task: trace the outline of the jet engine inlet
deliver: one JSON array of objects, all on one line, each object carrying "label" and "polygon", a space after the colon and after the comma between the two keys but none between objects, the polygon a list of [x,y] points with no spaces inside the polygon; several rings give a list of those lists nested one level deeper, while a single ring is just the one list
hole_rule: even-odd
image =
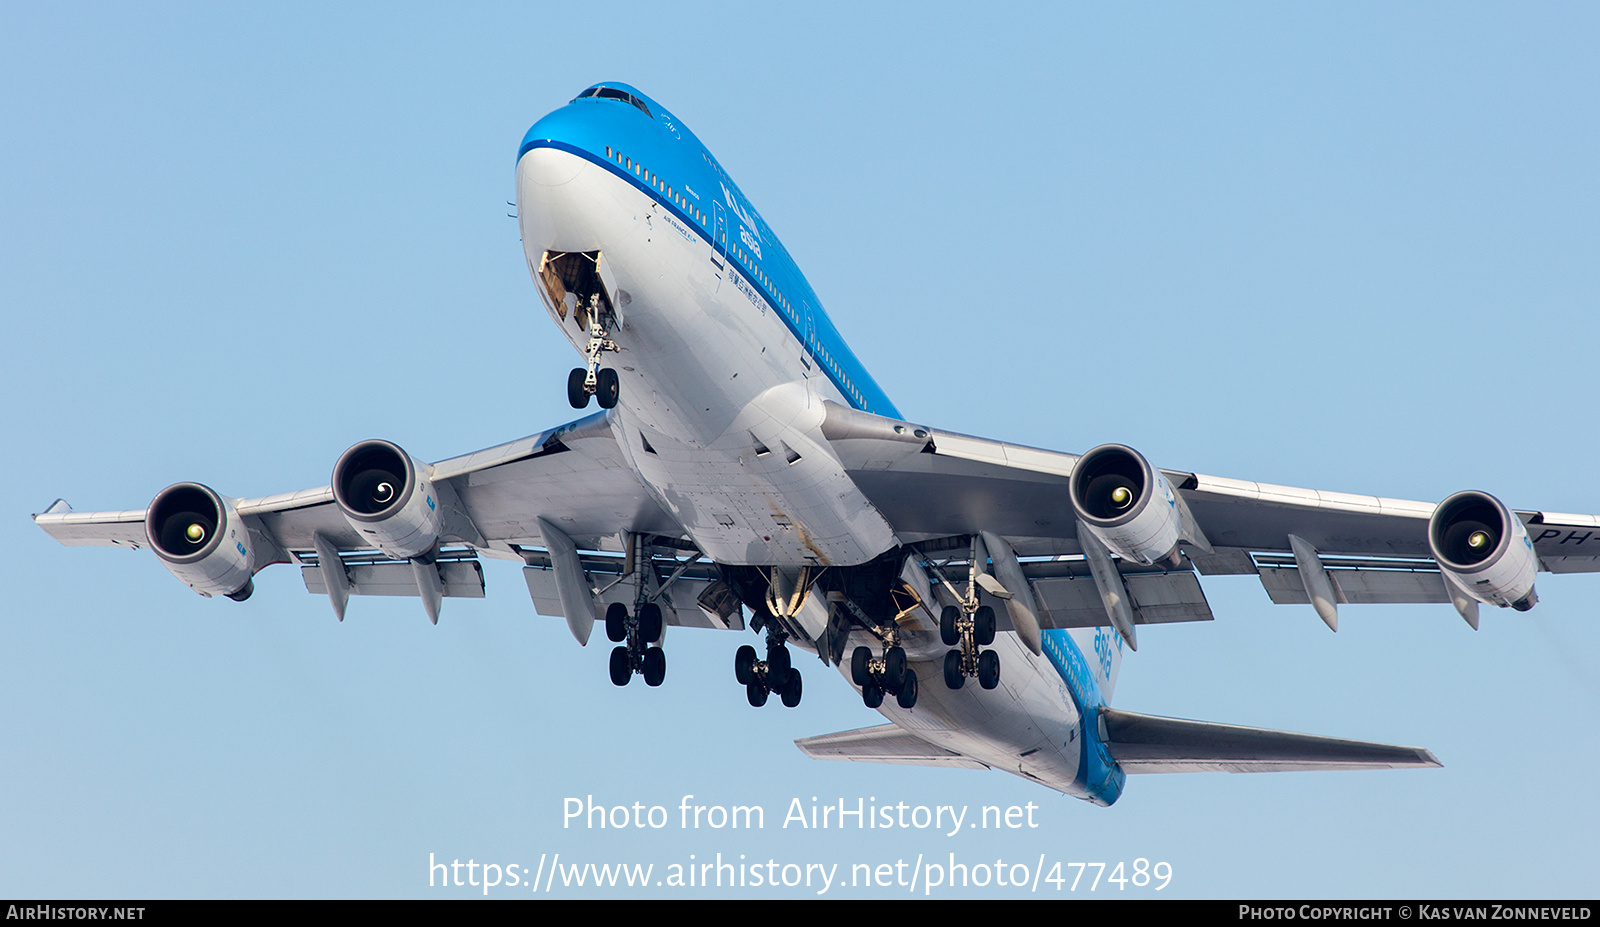
[{"label": "jet engine inlet", "polygon": [[146,531],[151,547],[173,575],[203,595],[225,595],[241,601],[252,593],[253,559],[248,531],[233,506],[210,488],[198,483],[179,483],[164,489],[152,501],[146,513]]},{"label": "jet engine inlet", "polygon": [[384,440],[369,440],[354,445],[339,458],[332,475],[332,488],[336,504],[350,525],[364,538],[396,559],[413,559],[432,550],[440,537],[442,520],[434,487],[424,472],[426,465],[420,465],[397,445]]},{"label": "jet engine inlet", "polygon": [[1071,500],[1079,519],[1109,550],[1124,558],[1150,563],[1170,558],[1175,551],[1180,536],[1181,524],[1174,493],[1164,476],[1136,451],[1122,445],[1101,445],[1084,454],[1073,469],[1069,485]]},{"label": "jet engine inlet", "polygon": [[1464,491],[1450,496],[1438,505],[1429,521],[1428,538],[1431,551],[1443,574],[1471,597],[1485,603],[1526,611],[1538,602],[1534,587],[1538,562],[1523,524],[1500,500],[1484,492]]}]

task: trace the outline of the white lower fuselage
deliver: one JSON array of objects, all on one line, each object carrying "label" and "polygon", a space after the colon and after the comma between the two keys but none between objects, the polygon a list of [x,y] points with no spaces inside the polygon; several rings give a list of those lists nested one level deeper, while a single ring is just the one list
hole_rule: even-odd
[{"label": "white lower fuselage", "polygon": [[[537,270],[545,252],[600,252],[613,278],[623,323],[609,335],[622,350],[601,359],[620,374],[620,394],[614,417],[616,439],[649,492],[705,555],[720,564],[786,567],[860,565],[898,544],[891,526],[853,484],[821,433],[824,399],[851,405],[735,262],[641,191],[602,166],[567,151],[535,147],[520,158],[517,171],[518,212],[525,254],[538,289]],[[901,727],[932,743],[1083,798],[1081,717],[1067,685],[1046,658],[1033,656],[1012,634],[1001,634],[993,644],[1003,667],[999,688],[947,690],[942,681],[943,648],[935,634],[910,633],[901,641],[922,684],[916,709],[902,710],[890,699],[878,710]],[[581,353],[590,338],[571,313],[560,313],[544,299],[551,318]],[[823,631],[827,608],[813,595],[797,618],[814,640]],[[877,647],[877,640],[858,630],[849,643]]]}]

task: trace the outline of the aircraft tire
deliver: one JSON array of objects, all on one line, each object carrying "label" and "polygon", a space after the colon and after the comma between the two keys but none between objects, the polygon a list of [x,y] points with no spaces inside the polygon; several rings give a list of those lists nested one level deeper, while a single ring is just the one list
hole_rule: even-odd
[{"label": "aircraft tire", "polygon": [[980,646],[988,646],[994,643],[996,633],[996,617],[993,608],[989,606],[980,606],[974,616],[974,641]]},{"label": "aircraft tire", "polygon": [[875,709],[882,705],[884,698],[884,690],[875,683],[870,681],[862,689],[862,694],[864,705],[869,708]]},{"label": "aircraft tire", "polygon": [[753,679],[746,685],[748,702],[753,707],[761,707],[766,703],[768,696],[768,689],[757,679]]},{"label": "aircraft tire", "polygon": [[864,687],[872,681],[868,665],[871,658],[871,651],[866,646],[859,646],[853,651],[851,665],[851,679],[859,687]]},{"label": "aircraft tire", "polygon": [[628,649],[624,646],[615,647],[610,655],[609,668],[611,681],[617,686],[626,686],[632,678],[632,670]]},{"label": "aircraft tire", "polygon": [[907,672],[907,660],[904,648],[897,646],[885,650],[885,668],[883,684],[883,688],[890,693],[898,693],[905,680]]},{"label": "aircraft tire", "polygon": [[801,675],[798,671],[791,669],[781,695],[782,704],[788,708],[797,707],[800,703],[802,695],[802,686]]},{"label": "aircraft tire", "polygon": [[909,710],[915,707],[918,694],[918,678],[914,671],[908,671],[900,689],[896,696],[896,701],[900,708]]},{"label": "aircraft tire", "polygon": [[767,671],[767,682],[769,687],[776,691],[783,691],[792,668],[791,656],[786,647],[782,646],[768,648]]},{"label": "aircraft tire", "polygon": [[582,368],[575,368],[569,373],[568,384],[568,394],[569,404],[576,409],[583,409],[588,405],[589,395],[585,387],[588,372]]},{"label": "aircraft tire", "polygon": [[945,646],[954,647],[959,645],[959,633],[956,626],[956,622],[960,615],[960,609],[954,606],[946,606],[941,610],[940,623],[940,629],[941,641]]},{"label": "aircraft tire", "polygon": [[614,368],[601,368],[597,374],[596,398],[600,408],[609,409],[615,407],[619,398],[620,388],[619,377]]},{"label": "aircraft tire", "polygon": [[608,639],[614,643],[620,643],[626,639],[626,625],[627,611],[626,606],[621,603],[613,603],[606,609],[605,620],[605,628]]},{"label": "aircraft tire", "polygon": [[755,649],[749,645],[743,645],[738,648],[735,657],[735,678],[740,685],[748,685],[753,677],[752,669],[758,658]]},{"label": "aircraft tire", "polygon": [[948,689],[957,690],[963,687],[965,678],[961,671],[961,650],[949,650],[944,661],[944,679]]},{"label": "aircraft tire", "polygon": [[986,689],[993,689],[997,687],[1000,676],[1000,662],[997,654],[991,650],[986,650],[980,654],[978,664],[978,677],[981,686]]},{"label": "aircraft tire", "polygon": [[645,651],[643,659],[642,673],[647,686],[654,687],[660,686],[664,680],[666,669],[666,662],[663,650],[659,647],[651,647]]},{"label": "aircraft tire", "polygon": [[640,606],[639,613],[639,624],[641,640],[649,645],[660,641],[663,630],[663,620],[662,611],[659,605],[653,602],[647,602]]}]

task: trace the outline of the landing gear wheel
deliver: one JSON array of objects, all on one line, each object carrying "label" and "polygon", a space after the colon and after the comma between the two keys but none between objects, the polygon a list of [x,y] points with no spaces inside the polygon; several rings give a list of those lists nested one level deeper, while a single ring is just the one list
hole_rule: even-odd
[{"label": "landing gear wheel", "polygon": [[632,668],[628,650],[625,646],[620,646],[613,649],[610,657],[609,666],[611,681],[617,686],[626,686],[632,678]]},{"label": "landing gear wheel", "polygon": [[896,698],[897,703],[900,708],[909,710],[916,706],[918,691],[918,678],[914,671],[908,671]]},{"label": "landing gear wheel", "polygon": [[768,691],[765,686],[761,684],[760,680],[752,679],[747,685],[747,698],[750,705],[757,708],[761,707],[766,703],[768,696]]},{"label": "landing gear wheel", "polygon": [[576,409],[584,409],[589,403],[589,394],[586,387],[587,371],[582,368],[575,368],[569,373],[568,384],[568,396],[570,405]]},{"label": "landing gear wheel", "polygon": [[652,647],[645,651],[643,658],[642,674],[647,685],[653,687],[660,686],[664,680],[666,669],[666,664],[664,652],[660,647]]},{"label": "landing gear wheel", "polygon": [[789,650],[783,646],[769,647],[767,665],[767,685],[775,691],[783,691],[792,667]]},{"label": "landing gear wheel", "polygon": [[884,656],[885,666],[883,682],[884,689],[889,692],[898,693],[905,680],[907,673],[907,660],[904,648],[897,646],[886,649]]},{"label": "landing gear wheel", "polygon": [[740,685],[748,685],[753,677],[752,671],[757,658],[755,648],[749,645],[743,645],[736,650],[735,663],[735,678]]},{"label": "landing gear wheel", "polygon": [[996,633],[996,620],[993,608],[986,606],[980,606],[974,616],[974,642],[980,646],[987,646],[993,644]]},{"label": "landing gear wheel", "polygon": [[621,603],[612,603],[607,609],[605,616],[605,628],[608,639],[614,643],[620,643],[626,639],[626,628],[627,608]]},{"label": "landing gear wheel", "polygon": [[802,693],[802,686],[801,675],[798,671],[791,669],[788,674],[788,678],[781,694],[782,703],[785,707],[792,708],[796,707],[800,704]]},{"label": "landing gear wheel", "polygon": [[986,689],[994,689],[998,684],[1000,676],[1000,664],[998,656],[993,650],[987,650],[980,654],[978,662],[978,678],[981,686]]},{"label": "landing gear wheel", "polygon": [[942,609],[940,617],[940,629],[941,641],[945,646],[954,647],[959,645],[959,633],[956,626],[956,622],[960,616],[960,609],[954,606],[947,606]]},{"label": "landing gear wheel", "polygon": [[861,646],[853,650],[851,665],[851,679],[859,687],[866,687],[871,681],[871,675],[868,666],[871,659],[871,652],[867,647]]},{"label": "landing gear wheel", "polygon": [[662,612],[659,605],[653,602],[649,602],[641,605],[638,612],[640,640],[647,644],[652,644],[658,642],[662,636],[663,624]]},{"label": "landing gear wheel", "polygon": [[620,390],[619,376],[613,368],[602,368],[597,372],[596,398],[600,407],[606,409],[613,408],[617,403]]},{"label": "landing gear wheel", "polygon": [[947,654],[944,663],[943,673],[945,682],[949,689],[958,690],[964,685],[965,677],[961,669],[961,650],[949,650]]},{"label": "landing gear wheel", "polygon": [[862,689],[862,694],[864,705],[869,708],[875,709],[881,706],[885,695],[884,690],[875,683],[869,681]]}]

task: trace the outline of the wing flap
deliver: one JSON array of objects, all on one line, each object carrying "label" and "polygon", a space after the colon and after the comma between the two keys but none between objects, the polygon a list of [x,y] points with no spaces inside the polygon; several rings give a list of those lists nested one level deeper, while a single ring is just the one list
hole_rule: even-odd
[{"label": "wing flap", "polygon": [[[404,596],[421,597],[412,565],[408,562],[348,563],[344,564],[349,578],[349,593],[355,595]],[[443,596],[477,598],[486,597],[481,564],[475,559],[452,560],[437,563]],[[308,592],[321,595],[327,594],[327,587],[321,566],[302,566],[302,577]]]},{"label": "wing flap", "polygon": [[[1328,573],[1339,604],[1385,604],[1447,603],[1451,601],[1442,576],[1437,570],[1330,569]],[[1311,604],[1299,571],[1296,567],[1276,567],[1263,565],[1258,572],[1262,583],[1274,604]]]},{"label": "wing flap", "polygon": [[1119,765],[1129,774],[1219,771],[1231,773],[1437,767],[1443,765],[1426,749],[1216,723],[1162,717],[1106,708],[1100,710],[1101,736]]},{"label": "wing flap", "polygon": [[[1123,572],[1122,576],[1134,611],[1135,623],[1140,625],[1176,622],[1213,620],[1213,616],[1197,578],[1190,572],[1156,573]],[[1106,610],[1092,577],[1071,575],[1036,579],[1031,582],[1037,599],[1048,613],[1048,622],[1041,615],[1041,626],[1057,629],[1111,626]]]},{"label": "wing flap", "polygon": [[938,746],[907,732],[892,723],[877,726],[803,738],[795,741],[796,746],[809,757],[815,759],[883,763],[887,764],[986,769],[987,765],[964,755]]}]

